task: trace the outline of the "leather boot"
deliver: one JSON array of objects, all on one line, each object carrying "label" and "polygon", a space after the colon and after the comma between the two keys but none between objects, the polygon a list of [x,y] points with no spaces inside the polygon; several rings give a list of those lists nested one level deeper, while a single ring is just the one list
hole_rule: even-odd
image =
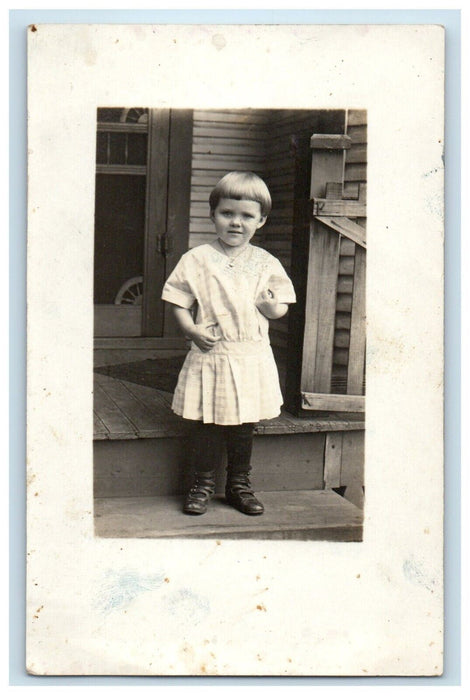
[{"label": "leather boot", "polygon": [[249,478],[249,471],[241,472],[232,472],[228,472],[225,494],[227,502],[245,515],[260,515],[264,513],[264,508],[260,501],[255,496],[252,489]]},{"label": "leather boot", "polygon": [[206,513],[209,501],[215,492],[215,471],[208,472],[196,472],[192,486],[188,494],[183,508],[183,512],[190,515],[200,515]]}]

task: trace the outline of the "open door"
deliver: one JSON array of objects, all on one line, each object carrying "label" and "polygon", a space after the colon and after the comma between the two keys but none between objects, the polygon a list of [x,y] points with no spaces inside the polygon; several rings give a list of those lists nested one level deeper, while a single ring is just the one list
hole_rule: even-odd
[{"label": "open door", "polygon": [[174,334],[170,323],[165,323],[165,309],[160,297],[163,285],[177,258],[188,248],[190,171],[192,138],[192,113],[187,110],[132,108],[99,108],[97,130],[95,212],[94,309],[94,330],[96,339],[159,338]]}]

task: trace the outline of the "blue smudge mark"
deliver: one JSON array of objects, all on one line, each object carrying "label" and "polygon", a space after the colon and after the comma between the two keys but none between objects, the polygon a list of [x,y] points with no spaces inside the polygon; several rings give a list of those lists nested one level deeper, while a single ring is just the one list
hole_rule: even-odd
[{"label": "blue smudge mark", "polygon": [[141,576],[138,571],[129,569],[121,570],[106,570],[106,580],[102,585],[99,591],[97,601],[97,606],[106,615],[112,612],[126,607],[137,597],[142,593],[158,589],[162,584],[164,580],[164,575],[160,573],[148,576]]},{"label": "blue smudge mark", "polygon": [[209,614],[210,608],[209,600],[192,592],[190,589],[182,588],[177,591],[168,598],[168,607],[170,612],[187,622],[194,624],[198,624]]},{"label": "blue smudge mark", "polygon": [[424,572],[422,566],[411,558],[404,561],[403,567],[403,571],[405,578],[415,585],[419,585],[425,588],[431,592],[433,592],[436,586],[436,581]]}]

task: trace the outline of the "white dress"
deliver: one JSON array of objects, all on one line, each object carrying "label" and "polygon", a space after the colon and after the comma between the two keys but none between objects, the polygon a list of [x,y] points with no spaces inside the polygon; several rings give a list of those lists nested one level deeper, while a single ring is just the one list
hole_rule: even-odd
[{"label": "white dress", "polygon": [[182,256],[163,288],[162,299],[184,308],[190,308],[197,302],[196,323],[217,323],[215,332],[222,337],[209,352],[202,352],[193,342],[180,373],[172,404],[173,411],[184,418],[225,425],[253,422],[278,416],[283,402],[277,369],[269,342],[269,321],[254,305],[259,293],[268,288],[272,289],[281,303],[295,303],[295,294],[292,284],[280,262],[265,250],[249,245],[234,259],[229,258],[211,244],[205,244],[190,250]]}]

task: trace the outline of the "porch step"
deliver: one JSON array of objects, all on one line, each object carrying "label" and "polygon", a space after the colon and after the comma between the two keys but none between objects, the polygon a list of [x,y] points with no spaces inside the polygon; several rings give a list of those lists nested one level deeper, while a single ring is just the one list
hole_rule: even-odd
[{"label": "porch step", "polygon": [[189,516],[182,513],[182,498],[173,496],[121,498],[95,498],[95,536],[109,538],[172,538],[306,540],[349,541],[362,541],[362,511],[351,503],[330,490],[302,490],[285,492],[256,492],[265,507],[265,514],[255,517],[245,516],[226,504],[222,496],[215,496],[206,514],[202,516]]}]

